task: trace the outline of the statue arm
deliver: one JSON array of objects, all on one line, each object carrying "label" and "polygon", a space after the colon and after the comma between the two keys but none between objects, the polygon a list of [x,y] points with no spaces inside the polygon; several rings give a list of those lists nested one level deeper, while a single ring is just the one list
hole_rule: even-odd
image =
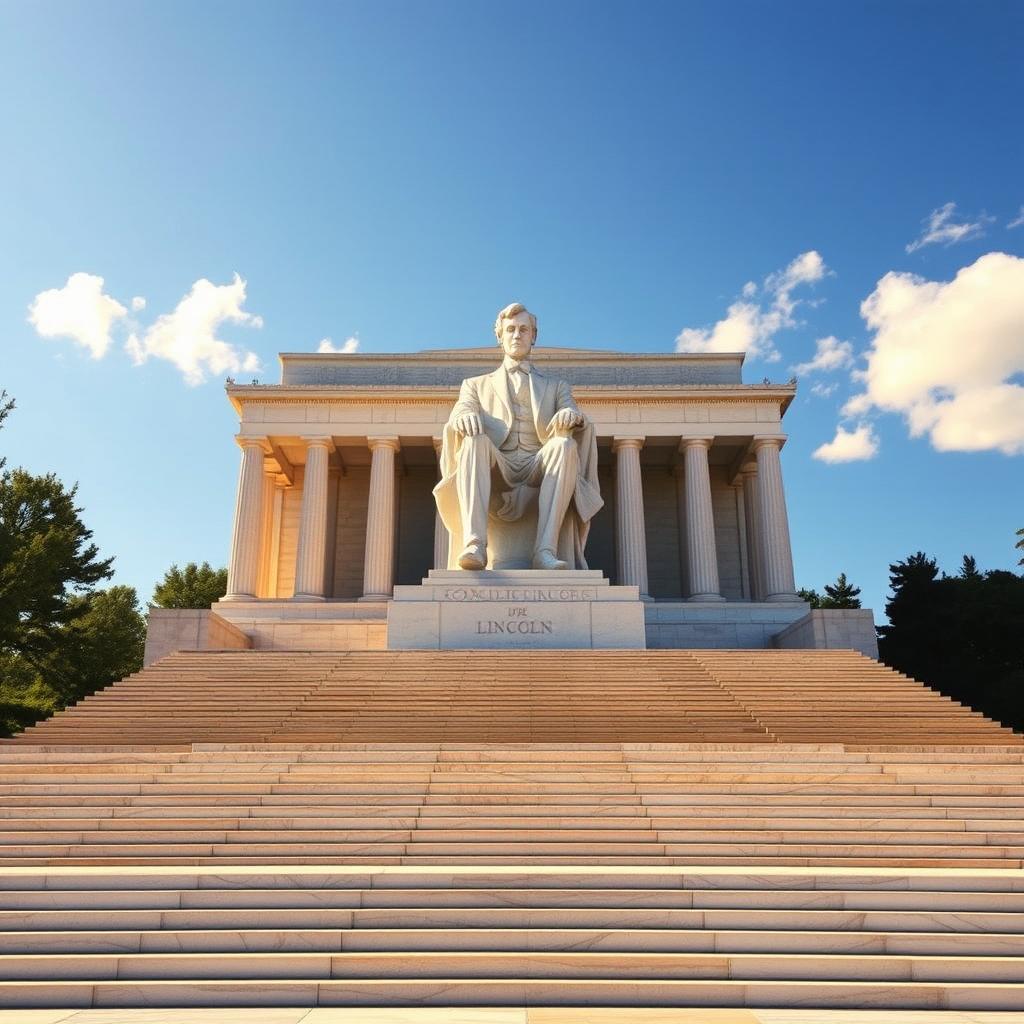
[{"label": "statue arm", "polygon": [[559,380],[556,398],[556,411],[551,421],[550,429],[552,429],[557,433],[567,432],[583,425],[586,418],[580,413],[572,395],[571,389],[567,382]]},{"label": "statue arm", "polygon": [[482,409],[475,383],[472,379],[467,379],[462,382],[459,397],[449,416],[448,423],[455,431],[463,436],[472,436],[482,434],[483,430],[481,415]]}]

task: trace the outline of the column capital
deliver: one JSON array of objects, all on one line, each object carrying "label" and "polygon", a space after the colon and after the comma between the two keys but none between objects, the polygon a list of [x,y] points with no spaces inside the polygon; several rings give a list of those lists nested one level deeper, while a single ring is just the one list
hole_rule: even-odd
[{"label": "column capital", "polygon": [[400,451],[401,446],[398,436],[388,435],[384,436],[366,436],[368,448],[372,451],[378,448],[389,448],[396,452]]},{"label": "column capital", "polygon": [[764,435],[754,435],[752,439],[752,447],[755,452],[762,447],[771,446],[781,450],[787,439],[788,435],[782,434],[766,434]]},{"label": "column capital", "polygon": [[704,436],[684,436],[680,438],[678,449],[681,453],[688,448],[699,446],[709,450],[715,440],[715,436],[702,435]]},{"label": "column capital", "polygon": [[637,435],[631,435],[629,436],[614,436],[612,440],[612,448],[613,452],[617,452],[621,449],[626,448],[633,448],[639,450],[644,446],[646,437]]},{"label": "column capital", "polygon": [[248,436],[239,434],[235,436],[235,442],[243,451],[251,447],[258,447],[264,455],[268,455],[272,454],[272,449],[269,440],[266,436]]},{"label": "column capital", "polygon": [[302,435],[301,440],[305,443],[307,447],[321,446],[327,448],[329,453],[333,453],[335,449],[333,437],[329,435]]}]

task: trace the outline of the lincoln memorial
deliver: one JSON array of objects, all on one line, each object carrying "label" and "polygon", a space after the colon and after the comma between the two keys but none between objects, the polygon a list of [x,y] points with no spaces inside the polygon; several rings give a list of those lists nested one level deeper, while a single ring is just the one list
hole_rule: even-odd
[{"label": "lincoln memorial", "polygon": [[[496,370],[503,352],[493,346],[403,354],[282,353],[280,384],[227,382],[227,395],[239,417],[240,472],[226,593],[198,646],[336,650],[439,645],[434,639],[402,641],[394,624],[408,608],[399,597],[456,593],[453,568],[478,600],[482,579],[491,587],[543,582],[550,601],[554,581],[569,587],[570,579],[503,568],[493,543],[488,568],[480,573],[459,572],[433,492],[441,476],[442,439],[463,381]],[[566,382],[596,441],[595,483],[604,502],[588,524],[584,571],[569,569],[575,587],[599,581],[610,604],[586,646],[700,647],[845,646],[874,653],[870,613],[829,616],[830,639],[796,594],[781,457],[786,440],[782,419],[795,394],[795,384],[743,383],[741,354],[641,354],[536,345],[531,358],[540,373]],[[182,616],[167,616],[163,637],[158,613],[150,621],[152,657],[177,646],[197,644]],[[637,607],[640,641],[618,641],[615,628],[631,594]],[[548,635],[539,621],[520,643],[534,643]],[[474,636],[494,628],[485,614],[472,622]],[[581,646],[563,632],[550,638],[550,646]],[[456,646],[501,644],[500,638],[457,640]],[[516,594],[505,591],[498,598],[508,604]]]}]

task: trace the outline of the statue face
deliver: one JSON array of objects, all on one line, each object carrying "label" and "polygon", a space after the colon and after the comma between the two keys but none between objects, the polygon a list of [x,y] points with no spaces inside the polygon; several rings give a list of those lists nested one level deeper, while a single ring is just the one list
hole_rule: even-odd
[{"label": "statue face", "polygon": [[501,345],[505,353],[510,357],[516,360],[521,360],[528,357],[534,343],[534,331],[529,314],[524,311],[504,319],[501,326]]}]

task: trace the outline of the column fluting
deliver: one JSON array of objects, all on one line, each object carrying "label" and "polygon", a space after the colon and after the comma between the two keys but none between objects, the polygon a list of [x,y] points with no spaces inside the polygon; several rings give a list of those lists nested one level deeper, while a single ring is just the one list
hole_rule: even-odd
[{"label": "column fluting", "polygon": [[796,596],[788,518],[781,471],[780,450],[783,439],[778,436],[754,438],[754,444],[757,461],[757,486],[759,517],[758,528],[762,557],[763,585],[763,600],[771,602],[786,602],[800,600]]},{"label": "column fluting", "polygon": [[639,437],[614,437],[613,450],[616,456],[616,548],[618,585],[637,585],[642,599],[648,599],[648,574],[640,454],[645,439]]},{"label": "column fluting", "polygon": [[688,601],[723,601],[720,590],[708,457],[713,437],[689,437],[681,439],[680,446],[684,459],[686,515],[686,538],[689,573]]},{"label": "column fluting", "polygon": [[263,462],[268,446],[265,438],[239,438],[238,442],[242,450],[226,596],[223,600],[232,601],[254,600],[257,592],[261,533],[260,528],[262,508]]},{"label": "column fluting", "polygon": [[395,436],[366,438],[371,452],[371,464],[364,563],[364,592],[361,601],[387,601],[393,593],[396,512],[395,489],[395,454],[400,449],[399,439]]},{"label": "column fluting", "polygon": [[328,491],[328,464],[334,441],[329,437],[305,438],[307,444],[296,563],[294,599],[302,601],[323,601],[325,596],[326,542]]}]

